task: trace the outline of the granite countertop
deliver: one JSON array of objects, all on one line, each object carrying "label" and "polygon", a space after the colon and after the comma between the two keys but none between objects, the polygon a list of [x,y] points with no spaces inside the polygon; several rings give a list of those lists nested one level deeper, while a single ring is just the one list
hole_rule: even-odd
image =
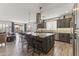
[{"label": "granite countertop", "polygon": [[26,34],[32,34],[32,32],[26,32]]},{"label": "granite countertop", "polygon": [[33,36],[40,36],[38,37],[43,38],[53,35],[55,35],[55,33],[32,33]]},{"label": "granite countertop", "polygon": [[26,32],[26,34],[30,34],[34,36],[38,36],[42,38],[53,35],[55,35],[55,33],[42,33],[30,32]]}]

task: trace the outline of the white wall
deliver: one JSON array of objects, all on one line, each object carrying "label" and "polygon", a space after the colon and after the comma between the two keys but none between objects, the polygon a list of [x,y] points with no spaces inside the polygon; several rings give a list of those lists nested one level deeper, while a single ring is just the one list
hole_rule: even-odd
[{"label": "white wall", "polygon": [[32,23],[27,23],[27,31],[34,32],[35,32],[37,27],[36,23],[30,22]]},{"label": "white wall", "polygon": [[[77,38],[75,44],[75,49],[78,51],[75,51],[79,57],[79,32],[77,32]],[[76,28],[78,28],[79,31],[79,3],[77,6],[78,10],[77,8],[77,16],[75,13],[76,17],[75,19],[76,21],[76,25],[77,23]]]},{"label": "white wall", "polygon": [[52,30],[53,28],[53,30],[57,29],[57,21],[48,21],[50,22],[46,22],[46,28]]},{"label": "white wall", "polygon": [[[76,21],[77,26],[75,27],[79,28],[79,9],[77,10]],[[79,5],[78,3],[77,8],[78,8],[79,8]]]}]

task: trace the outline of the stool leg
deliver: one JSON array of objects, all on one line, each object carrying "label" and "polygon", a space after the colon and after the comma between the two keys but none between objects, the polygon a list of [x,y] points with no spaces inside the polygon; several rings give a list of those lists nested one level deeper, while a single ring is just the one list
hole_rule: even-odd
[{"label": "stool leg", "polygon": [[32,56],[34,56],[34,48],[32,51]]},{"label": "stool leg", "polygon": [[38,55],[40,56],[41,53],[40,50]]}]

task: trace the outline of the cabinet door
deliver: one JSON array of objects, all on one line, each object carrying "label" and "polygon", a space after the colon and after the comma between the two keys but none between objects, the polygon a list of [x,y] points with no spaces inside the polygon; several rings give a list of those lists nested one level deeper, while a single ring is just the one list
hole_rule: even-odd
[{"label": "cabinet door", "polygon": [[57,28],[66,28],[70,27],[70,20],[72,19],[60,19],[62,20],[57,20]]},{"label": "cabinet door", "polygon": [[51,37],[51,48],[54,47],[55,40],[54,42],[55,39],[55,36],[53,34]]},{"label": "cabinet door", "polygon": [[46,36],[47,46],[47,52],[51,47],[51,36],[47,37]]},{"label": "cabinet door", "polygon": [[61,28],[61,20],[57,20],[57,28]]},{"label": "cabinet door", "polygon": [[66,27],[70,27],[70,20],[68,20],[70,19],[66,20]]},{"label": "cabinet door", "polygon": [[60,35],[59,33],[59,40],[65,42],[70,43],[70,34],[65,34],[61,33]]}]

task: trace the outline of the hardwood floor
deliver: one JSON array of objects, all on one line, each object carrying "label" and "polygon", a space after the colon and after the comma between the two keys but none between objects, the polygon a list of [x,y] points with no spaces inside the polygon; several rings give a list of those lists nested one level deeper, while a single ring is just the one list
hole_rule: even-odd
[{"label": "hardwood floor", "polygon": [[72,56],[73,54],[73,52],[72,45],[67,43],[57,41],[55,42],[54,55],[57,56]]},{"label": "hardwood floor", "polygon": [[[7,47],[1,47],[0,45],[0,56],[32,56],[33,49],[32,51],[31,47],[28,51],[27,46],[26,44],[22,46],[20,35],[17,34],[15,42],[8,42],[6,46]],[[56,41],[55,40],[55,44],[54,49],[51,49],[48,54],[43,55],[41,52],[41,56],[72,56],[72,45],[67,43]],[[38,56],[38,54],[34,53],[35,56]]]}]

